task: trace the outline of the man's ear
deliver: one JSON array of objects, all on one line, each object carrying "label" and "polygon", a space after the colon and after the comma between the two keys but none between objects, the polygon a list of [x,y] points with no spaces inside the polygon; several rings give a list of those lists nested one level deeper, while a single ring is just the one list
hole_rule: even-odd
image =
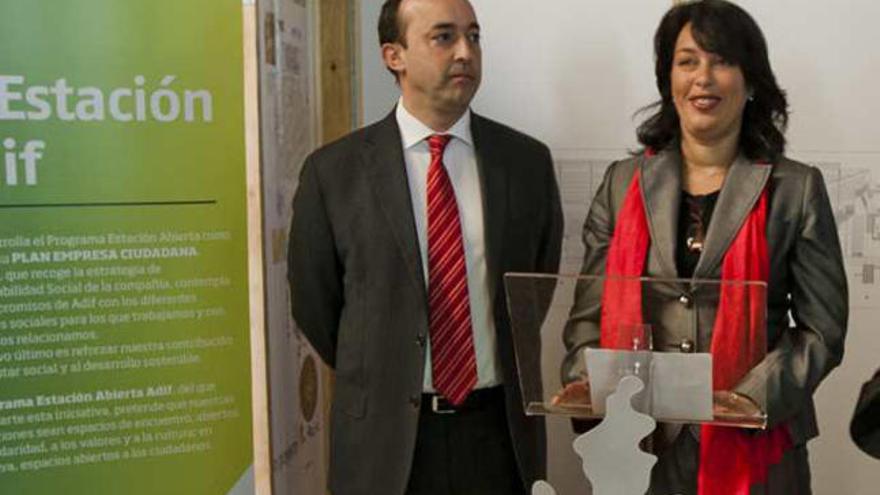
[{"label": "man's ear", "polygon": [[399,74],[405,71],[405,62],[403,59],[402,54],[403,46],[399,43],[384,43],[381,47],[381,52],[383,60],[387,68],[393,72]]}]

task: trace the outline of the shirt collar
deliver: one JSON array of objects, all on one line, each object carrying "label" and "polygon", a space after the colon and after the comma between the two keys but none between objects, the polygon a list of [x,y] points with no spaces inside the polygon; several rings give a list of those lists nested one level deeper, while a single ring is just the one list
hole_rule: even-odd
[{"label": "shirt collar", "polygon": [[[396,108],[396,118],[401,134],[404,149],[408,149],[422,142],[432,135],[438,133],[423,123],[410,113],[404,106],[401,98],[398,102]],[[464,142],[470,146],[473,146],[473,142],[471,130],[471,112],[469,107],[464,114],[447,130],[439,134],[447,134]]]}]

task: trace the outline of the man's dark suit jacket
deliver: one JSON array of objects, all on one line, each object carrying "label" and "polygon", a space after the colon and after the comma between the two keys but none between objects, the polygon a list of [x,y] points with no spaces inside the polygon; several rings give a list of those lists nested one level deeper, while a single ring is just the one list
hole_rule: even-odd
[{"label": "man's dark suit jacket", "polygon": [[863,451],[876,458],[880,459],[880,370],[878,370],[872,379],[863,385],[850,428],[851,436],[855,442]]},{"label": "man's dark suit jacket", "polygon": [[[335,495],[404,494],[413,456],[421,398],[428,331],[427,295],[398,125],[393,112],[384,119],[313,152],[305,161],[295,199],[289,250],[289,276],[294,319],[325,362],[336,370],[330,429],[331,439],[329,486]],[[521,475],[526,483],[544,476],[547,438],[542,420],[524,416],[502,279],[505,272],[557,272],[563,227],[560,201],[549,150],[544,144],[503,125],[473,114],[472,131],[483,195],[487,266],[491,281],[498,350],[502,367],[509,426]]]}]

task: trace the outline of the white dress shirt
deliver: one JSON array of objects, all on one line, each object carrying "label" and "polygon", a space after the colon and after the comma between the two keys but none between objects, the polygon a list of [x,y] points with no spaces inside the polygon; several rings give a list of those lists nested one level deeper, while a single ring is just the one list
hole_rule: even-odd
[{"label": "white dress shirt", "polygon": [[[443,133],[453,136],[444,150],[443,161],[455,192],[463,235],[468,289],[478,377],[476,388],[490,387],[501,383],[500,365],[498,356],[489,277],[487,270],[482,190],[471,131],[471,114],[469,109],[453,126]],[[396,119],[400,130],[405,164],[421,255],[426,287],[428,283],[427,208],[427,179],[431,156],[426,138],[437,133],[406,110],[401,99],[396,106]],[[423,390],[427,392],[436,392],[433,387],[430,343],[427,347]]]}]

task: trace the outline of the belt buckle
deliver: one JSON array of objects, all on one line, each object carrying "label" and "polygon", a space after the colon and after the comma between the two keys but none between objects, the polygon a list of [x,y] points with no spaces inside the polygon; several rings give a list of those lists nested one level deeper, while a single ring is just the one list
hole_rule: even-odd
[{"label": "belt buckle", "polygon": [[441,414],[454,414],[456,411],[452,405],[444,398],[440,395],[433,395],[431,401],[431,408],[434,413]]}]

